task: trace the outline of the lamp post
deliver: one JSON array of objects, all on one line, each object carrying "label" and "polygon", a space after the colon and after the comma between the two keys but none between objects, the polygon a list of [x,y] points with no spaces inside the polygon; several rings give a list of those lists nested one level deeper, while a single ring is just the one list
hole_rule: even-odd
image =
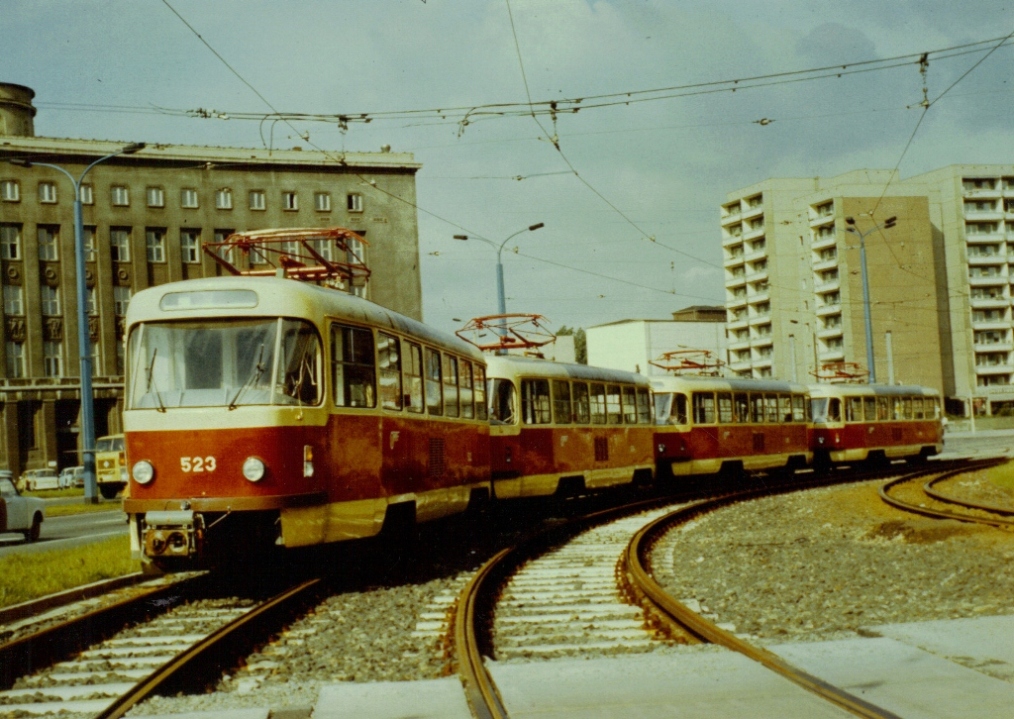
[{"label": "lamp post", "polygon": [[540,222],[520,230],[507,237],[499,246],[494,242],[482,237],[471,237],[468,235],[454,235],[453,239],[464,241],[471,239],[479,240],[495,248],[497,252],[497,276],[498,310],[498,314],[506,314],[506,306],[503,271],[502,256],[502,251],[507,242],[511,239],[527,231],[534,231],[544,227],[544,223]]},{"label": "lamp post", "polygon": [[865,237],[874,232],[895,227],[897,216],[892,216],[880,225],[875,225],[864,233],[855,226],[855,219],[851,217],[845,217],[846,225],[845,231],[858,236],[860,241],[860,254],[864,309],[867,362],[871,384],[876,383],[876,374],[874,361],[870,298],[865,243]]},{"label": "lamp post", "polygon": [[83,216],[81,192],[81,185],[86,175],[97,165],[119,155],[132,154],[144,148],[146,143],[131,143],[118,151],[101,157],[89,164],[77,178],[61,166],[49,163],[15,159],[7,160],[12,164],[28,168],[35,166],[51,168],[62,173],[72,182],[74,190],[74,221],[75,257],[78,336],[79,342],[81,394],[81,438],[85,488],[85,503],[98,503],[95,464],[94,398],[92,388],[92,359],[87,308],[87,285],[85,277],[85,251],[83,237]]}]

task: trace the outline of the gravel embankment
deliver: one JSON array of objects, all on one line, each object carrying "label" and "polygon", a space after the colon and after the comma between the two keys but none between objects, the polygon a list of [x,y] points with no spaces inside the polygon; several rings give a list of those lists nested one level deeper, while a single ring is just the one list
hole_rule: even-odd
[{"label": "gravel embankment", "polygon": [[[925,518],[888,507],[877,497],[879,481],[830,487],[768,498],[719,510],[671,533],[656,549],[656,575],[673,595],[738,633],[766,641],[814,641],[854,635],[860,628],[880,624],[1014,613],[1014,533],[956,521]],[[965,487],[966,493],[994,494],[988,486]]]}]

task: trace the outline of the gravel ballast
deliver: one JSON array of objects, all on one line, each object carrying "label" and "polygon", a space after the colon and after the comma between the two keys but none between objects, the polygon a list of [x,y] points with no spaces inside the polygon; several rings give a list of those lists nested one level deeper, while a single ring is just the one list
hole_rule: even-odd
[{"label": "gravel ballast", "polygon": [[654,563],[656,575],[673,595],[720,624],[761,641],[813,641],[853,636],[863,628],[879,624],[1007,614],[1014,614],[1014,533],[957,521],[925,518],[892,508],[879,500],[878,481],[822,488],[762,499],[718,510],[672,532],[657,546]]}]

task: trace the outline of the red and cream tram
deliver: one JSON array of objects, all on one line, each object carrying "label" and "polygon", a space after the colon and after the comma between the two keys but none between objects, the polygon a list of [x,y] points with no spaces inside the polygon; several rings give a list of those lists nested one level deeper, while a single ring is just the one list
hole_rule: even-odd
[{"label": "red and cream tram", "polygon": [[503,355],[486,357],[490,397],[490,460],[495,497],[505,499],[572,493],[637,482],[650,482],[653,476],[652,438],[653,430],[648,380],[638,374],[573,364],[563,364],[537,359]]},{"label": "red and cream tram", "polygon": [[939,391],[925,387],[857,384],[828,384],[809,386],[814,427],[812,442],[815,466],[824,467],[830,464],[866,461],[880,461],[896,458],[925,458],[940,453],[943,448],[943,433]]},{"label": "red and cream tram", "polygon": [[425,521],[465,510],[471,499],[489,495],[489,447],[484,356],[472,345],[344,292],[282,278],[224,277],[172,283],[144,290],[133,297],[128,310],[124,425],[131,491],[124,504],[130,522],[133,554],[169,568],[215,562],[217,554],[275,545],[297,547],[376,535],[391,518]]},{"label": "red and cream tram", "polygon": [[667,376],[651,378],[655,401],[655,459],[661,476],[681,476],[806,467],[812,458],[809,443],[809,405],[806,386],[779,381],[698,377]]}]

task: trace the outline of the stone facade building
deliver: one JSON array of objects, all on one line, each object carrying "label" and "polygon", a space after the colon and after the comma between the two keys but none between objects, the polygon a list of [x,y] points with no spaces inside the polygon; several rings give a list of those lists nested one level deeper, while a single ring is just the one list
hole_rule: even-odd
[{"label": "stone facade building", "polygon": [[[149,144],[141,151],[105,160],[86,173],[82,191],[89,325],[93,354],[97,436],[119,431],[123,375],[124,317],[131,295],[149,286],[222,273],[219,265],[202,250],[205,243],[221,241],[234,231],[284,227],[346,227],[362,235],[369,244],[358,253],[372,272],[367,286],[349,289],[379,304],[416,319],[422,319],[415,184],[419,166],[408,152],[341,153]],[[56,164],[77,179],[93,161],[120,151],[130,143],[34,137],[32,91],[21,86],[0,83],[0,263],[4,300],[3,341],[0,345],[0,466],[18,473],[28,468],[77,465],[80,395],[72,181],[63,172],[34,163]]]}]

